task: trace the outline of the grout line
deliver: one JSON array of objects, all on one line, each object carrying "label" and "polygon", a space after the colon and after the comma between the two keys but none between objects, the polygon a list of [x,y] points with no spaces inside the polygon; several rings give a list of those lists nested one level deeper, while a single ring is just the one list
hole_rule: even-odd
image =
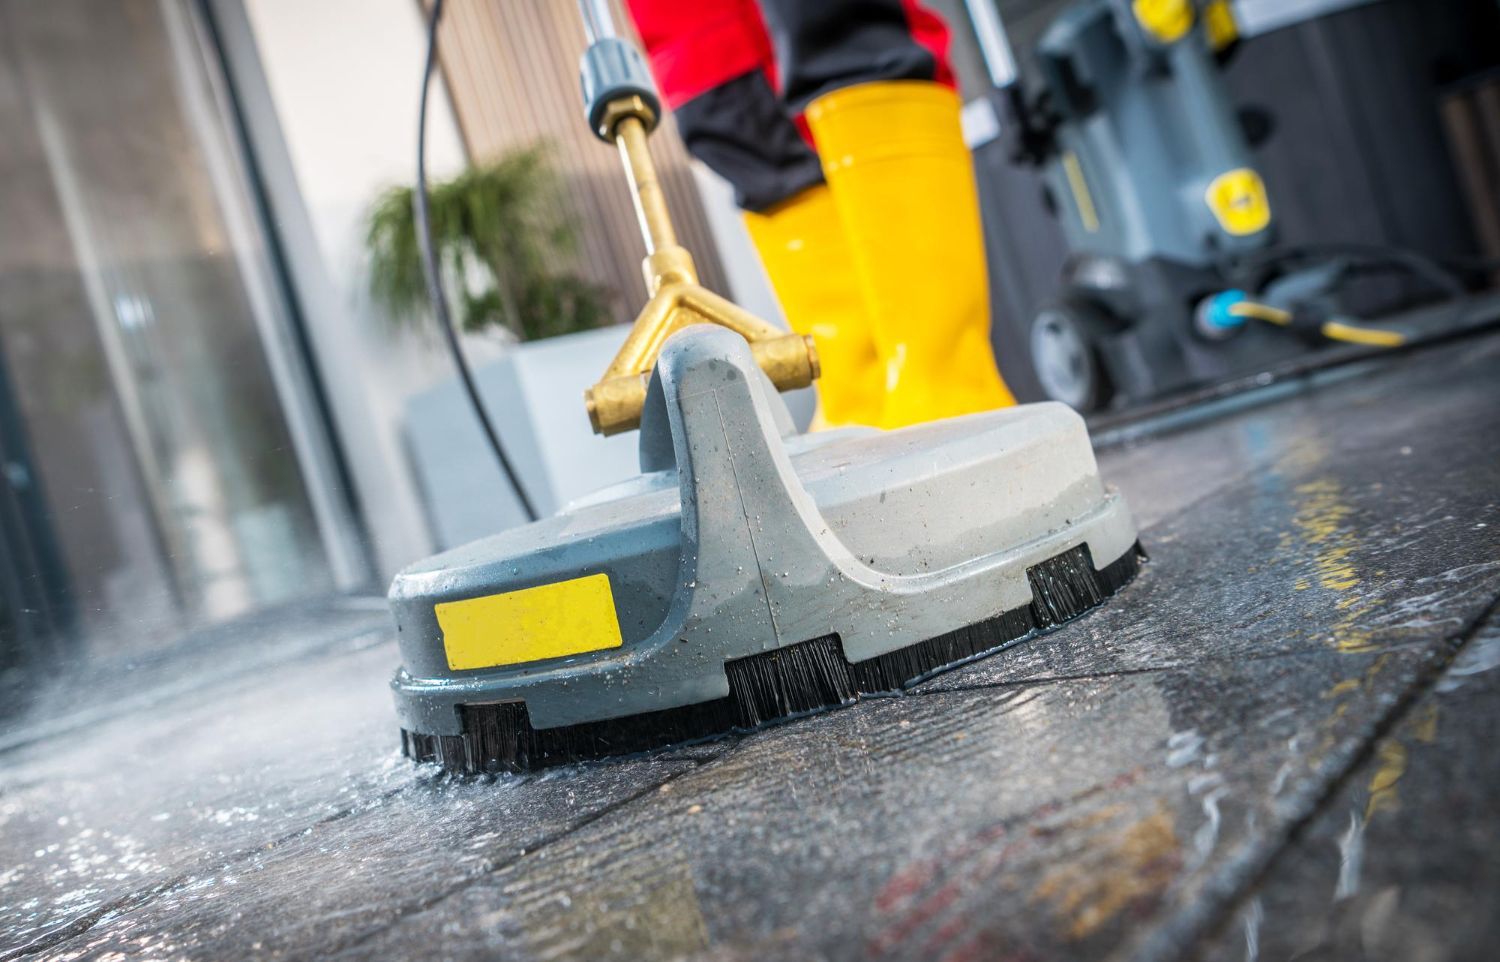
[{"label": "grout line", "polygon": [[1388,737],[1434,689],[1459,653],[1490,623],[1500,623],[1500,596],[1496,596],[1470,621],[1454,633],[1428,645],[1433,660],[1401,694],[1394,705],[1370,726],[1368,735],[1344,760],[1337,770],[1314,790],[1313,797],[1274,836],[1237,858],[1231,858],[1190,905],[1165,922],[1131,954],[1134,959],[1198,958],[1209,948],[1208,941],[1224,932],[1282,859],[1297,844],[1310,824],[1325,812]]},{"label": "grout line", "polygon": [[[946,694],[1015,688],[1024,689],[1044,686],[1058,683],[1133,676],[1194,668],[1201,665],[1224,664],[1241,664],[1309,656],[1329,652],[1328,648],[1309,647],[1278,652],[1230,657],[1213,657],[1189,658],[1167,664],[1047,677],[1037,677],[904,691],[895,697],[927,697]],[[1373,655],[1431,646],[1433,641],[1414,641],[1375,647],[1358,653]]]}]

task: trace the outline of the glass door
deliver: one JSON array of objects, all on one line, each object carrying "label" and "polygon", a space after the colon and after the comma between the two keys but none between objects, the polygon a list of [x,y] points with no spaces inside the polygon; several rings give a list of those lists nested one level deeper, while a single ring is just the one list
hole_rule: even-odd
[{"label": "glass door", "polygon": [[364,560],[309,382],[227,115],[219,65],[208,52],[192,5],[182,0],[0,0],[0,338],[78,613],[91,643],[122,649],[153,647],[176,631],[360,582]]}]

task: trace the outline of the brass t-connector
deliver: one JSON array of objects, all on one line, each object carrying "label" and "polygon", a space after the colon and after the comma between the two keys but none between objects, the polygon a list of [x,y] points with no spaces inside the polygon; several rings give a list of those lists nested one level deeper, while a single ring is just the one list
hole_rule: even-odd
[{"label": "brass t-connector", "polygon": [[633,190],[636,211],[648,253],[642,265],[650,298],[640,312],[628,337],[598,383],[585,392],[585,402],[594,432],[607,436],[639,427],[650,372],[666,339],[674,332],[693,323],[717,323],[745,337],[758,364],[780,391],[809,386],[820,374],[816,350],[810,337],[787,333],[700,285],[690,253],[678,244],[665,199],[648,147],[647,125],[651,109],[639,96],[629,96],[610,103],[602,115],[601,132],[615,140]]}]

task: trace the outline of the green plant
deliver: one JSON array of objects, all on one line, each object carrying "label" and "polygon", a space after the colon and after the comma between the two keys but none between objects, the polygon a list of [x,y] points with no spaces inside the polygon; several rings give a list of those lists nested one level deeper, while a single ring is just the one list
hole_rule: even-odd
[{"label": "green plant", "polygon": [[[496,162],[468,169],[450,180],[432,184],[429,190],[430,223],[444,283],[454,307],[455,320],[465,332],[504,327],[521,340],[533,340],[601,326],[609,322],[609,292],[565,267],[576,246],[575,226],[562,201],[559,184],[540,147],[510,152]],[[415,227],[412,187],[386,189],[369,208],[365,243],[369,254],[369,289],[373,300],[398,322],[408,323],[427,317],[428,296]]]}]

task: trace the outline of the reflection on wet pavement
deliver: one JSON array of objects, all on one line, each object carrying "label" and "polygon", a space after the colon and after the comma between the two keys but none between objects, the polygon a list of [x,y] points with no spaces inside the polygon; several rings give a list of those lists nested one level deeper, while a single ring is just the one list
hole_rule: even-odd
[{"label": "reflection on wet pavement", "polygon": [[1136,506],[1151,564],[1111,605],[1057,631],[930,680],[909,693],[704,747],[517,778],[455,784],[397,759],[386,678],[396,659],[388,640],[300,652],[279,670],[248,670],[214,688],[18,742],[0,756],[0,958],[169,957],[844,958],[982,959],[1141,958],[1478,958],[1500,933],[1490,905],[1500,893],[1489,734],[1500,726],[1500,633],[1484,619],[1500,595],[1499,339],[1429,351],[1323,389],[1103,452],[1102,470]]},{"label": "reflection on wet pavement", "polygon": [[1281,857],[1241,910],[1243,932],[1224,931],[1204,955],[1212,960],[1317,958],[1454,960],[1493,958],[1496,941],[1495,899],[1500,880],[1500,860],[1493,828],[1496,810],[1493,733],[1500,730],[1500,618],[1495,610],[1426,694],[1373,749]]}]

